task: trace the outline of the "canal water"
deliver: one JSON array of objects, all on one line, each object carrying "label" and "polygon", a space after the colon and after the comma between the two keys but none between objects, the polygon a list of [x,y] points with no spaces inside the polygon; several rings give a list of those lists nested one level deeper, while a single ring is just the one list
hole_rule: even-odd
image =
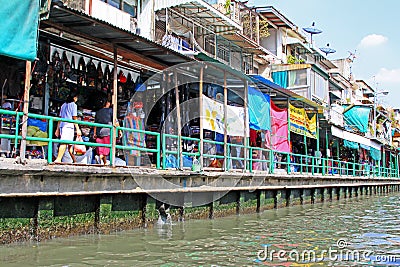
[{"label": "canal water", "polygon": [[150,266],[364,266],[393,266],[400,265],[400,193],[383,196],[362,196],[357,199],[348,199],[320,204],[296,206],[274,210],[268,210],[258,214],[233,216],[211,220],[193,220],[158,226],[152,228],[121,232],[109,235],[92,235],[46,241],[35,243],[14,244],[0,247],[1,266]]}]

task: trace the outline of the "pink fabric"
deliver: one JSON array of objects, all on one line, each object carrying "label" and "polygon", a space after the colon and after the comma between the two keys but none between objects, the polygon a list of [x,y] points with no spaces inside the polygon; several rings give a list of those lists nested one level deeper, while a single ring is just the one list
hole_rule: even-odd
[{"label": "pink fabric", "polygon": [[274,104],[271,99],[271,132],[267,132],[266,138],[266,142],[267,146],[274,150],[281,152],[290,152],[290,147],[288,139],[288,109],[281,109]]},{"label": "pink fabric", "polygon": [[[96,150],[98,155],[101,155],[108,156],[110,152],[110,149],[107,147],[97,147]],[[97,137],[96,139],[96,143],[103,144],[110,144],[110,136],[105,136],[103,137]]]}]

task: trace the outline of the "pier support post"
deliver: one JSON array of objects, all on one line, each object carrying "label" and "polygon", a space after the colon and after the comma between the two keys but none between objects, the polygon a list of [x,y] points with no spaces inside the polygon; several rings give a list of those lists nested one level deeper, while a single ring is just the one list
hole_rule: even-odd
[{"label": "pier support post", "polygon": [[94,218],[94,224],[95,232],[98,234],[100,231],[100,207],[101,209],[100,197],[96,197],[95,209]]},{"label": "pier support post", "polygon": [[358,194],[359,188],[357,187],[355,187],[355,197],[358,198],[359,192]]},{"label": "pier support post", "polygon": [[343,195],[346,200],[348,194],[348,192],[347,194],[348,190],[348,187],[343,187]]},{"label": "pier support post", "polygon": [[315,204],[315,192],[316,194],[315,190],[316,192],[315,188],[313,188],[310,190],[311,200],[311,204]]},{"label": "pier support post", "polygon": [[179,207],[179,221],[182,221],[180,222],[184,221],[184,207],[182,206],[183,207]]},{"label": "pier support post", "polygon": [[144,228],[148,227],[147,226],[146,216],[147,206],[147,195],[145,195],[142,197],[141,210],[140,208],[141,212],[141,226]]},{"label": "pier support post", "polygon": [[336,187],[336,193],[338,202],[340,199],[340,187],[338,187],[337,189]]},{"label": "pier support post", "polygon": [[300,197],[300,205],[303,205],[304,203],[304,189],[300,189],[299,191],[300,191],[299,195],[300,193],[299,199]]},{"label": "pier support post", "polygon": [[374,195],[378,194],[377,193],[377,186],[373,186]]},{"label": "pier support post", "polygon": [[39,241],[38,231],[39,225],[39,202],[40,202],[38,198],[35,198],[35,202],[34,207],[35,205],[34,211],[34,215],[31,221],[31,236],[32,240]]},{"label": "pier support post", "polygon": [[240,191],[237,191],[236,206],[236,215],[239,215],[240,213],[240,199],[241,195]]},{"label": "pier support post", "polygon": [[208,204],[209,208],[209,219],[213,219],[214,217],[214,206],[213,204],[215,203],[211,202]]},{"label": "pier support post", "polygon": [[256,213],[260,213],[261,201],[261,190],[257,190],[256,193],[257,200]]},{"label": "pier support post", "polygon": [[331,187],[329,188],[328,189],[329,197],[329,201],[332,201],[333,199],[333,188]]},{"label": "pier support post", "polygon": [[326,189],[325,188],[321,188],[321,202],[323,203],[325,200],[325,193]]},{"label": "pier support post", "polygon": [[352,198],[353,196],[353,187],[350,187],[348,188],[349,192],[349,198]]},{"label": "pier support post", "polygon": [[290,189],[286,189],[285,192],[285,206],[288,207],[290,206],[290,201],[291,191]]},{"label": "pier support post", "polygon": [[278,192],[277,190],[273,190],[273,195],[274,205],[274,209],[277,209],[278,207],[278,200],[277,198]]}]

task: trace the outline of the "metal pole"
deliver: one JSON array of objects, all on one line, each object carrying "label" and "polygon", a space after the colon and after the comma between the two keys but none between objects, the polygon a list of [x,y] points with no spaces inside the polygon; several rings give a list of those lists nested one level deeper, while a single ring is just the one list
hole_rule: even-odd
[{"label": "metal pole", "polygon": [[248,113],[248,84],[247,80],[244,80],[244,161],[245,171],[247,166],[247,161],[249,157],[247,148],[249,145],[248,133],[249,133]]},{"label": "metal pole", "polygon": [[228,96],[227,91],[226,72],[224,69],[224,171],[228,170],[227,169],[228,159],[229,155],[228,155],[227,150],[228,144],[227,146],[228,141],[227,126],[227,116]]},{"label": "metal pole", "polygon": [[374,107],[374,112],[373,125],[374,137],[376,140],[377,134],[377,127],[376,122],[377,124],[376,115],[376,105],[377,95],[375,91],[374,96],[374,104],[373,109]]},{"label": "metal pole", "polygon": [[27,129],[27,125],[29,106],[29,93],[30,89],[31,69],[31,63],[30,61],[26,61],[25,80],[24,93],[23,112],[22,127],[21,134],[22,138],[20,148],[20,163],[25,164],[26,162],[25,156],[26,152],[26,143]]},{"label": "metal pole", "polygon": [[204,69],[203,65],[200,69],[199,86],[199,112],[200,122],[199,120],[200,126],[200,142],[199,146],[200,154],[200,160],[199,158],[201,168],[205,167],[203,165],[204,162],[203,155],[204,142],[203,129],[203,75]]},{"label": "metal pole", "polygon": [[117,81],[118,77],[117,76],[117,48],[118,47],[114,46],[114,61],[113,82],[113,95],[112,99],[113,109],[113,126],[112,143],[112,147],[110,157],[110,163],[114,168],[115,164],[116,142],[117,134],[116,128],[117,124],[117,90],[118,92],[117,87],[118,86]]},{"label": "metal pole", "polygon": [[182,136],[181,131],[182,127],[181,122],[181,117],[180,104],[179,95],[178,82],[177,73],[175,69],[174,73],[175,81],[175,94],[177,117],[177,124],[178,146],[178,150],[179,164],[180,168],[183,168],[183,164],[182,145]]}]

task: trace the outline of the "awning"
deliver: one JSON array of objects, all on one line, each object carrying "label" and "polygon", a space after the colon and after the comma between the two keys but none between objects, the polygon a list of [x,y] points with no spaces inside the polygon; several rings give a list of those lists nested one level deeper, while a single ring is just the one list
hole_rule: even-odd
[{"label": "awning", "polygon": [[160,1],[156,1],[155,7],[155,11],[157,11],[166,8],[172,8],[185,15],[185,17],[189,18],[203,25],[211,27],[215,33],[224,33],[237,30],[241,32],[242,27],[237,23],[228,17],[223,14],[212,6],[204,1],[173,0],[162,0]]},{"label": "awning", "polygon": [[380,150],[381,149],[381,145],[374,141],[365,137],[346,131],[334,126],[331,126],[331,129],[332,135],[340,138],[346,140],[359,143],[360,144],[371,147],[375,149]]},{"label": "awning", "polygon": [[271,65],[271,72],[289,71],[294,70],[305,69],[313,67],[310,65],[312,64],[273,64],[275,65]]},{"label": "awning", "polygon": [[[248,75],[251,79],[257,86],[259,90],[265,93],[271,94],[271,92],[277,95],[275,96],[271,95],[271,99],[274,100],[278,98],[284,98],[284,100],[290,100],[295,101],[302,104],[301,106],[305,105],[314,109],[318,111],[318,113],[323,113],[324,107],[298,94],[297,94],[290,90],[286,89],[271,81],[265,78],[260,75]],[[294,102],[290,102],[294,105],[297,104]],[[283,99],[278,99],[281,100]]]},{"label": "awning", "polygon": [[53,4],[50,13],[49,19],[41,21],[40,29],[43,34],[64,40],[65,44],[68,42],[70,47],[84,53],[92,54],[97,57],[108,60],[113,56],[114,47],[118,48],[118,55],[127,63],[131,62],[141,64],[144,68],[148,66],[154,69],[161,70],[169,66],[181,63],[192,61],[192,59],[143,37],[128,31],[115,27],[107,22],[92,17],[80,11],[61,5]]}]

